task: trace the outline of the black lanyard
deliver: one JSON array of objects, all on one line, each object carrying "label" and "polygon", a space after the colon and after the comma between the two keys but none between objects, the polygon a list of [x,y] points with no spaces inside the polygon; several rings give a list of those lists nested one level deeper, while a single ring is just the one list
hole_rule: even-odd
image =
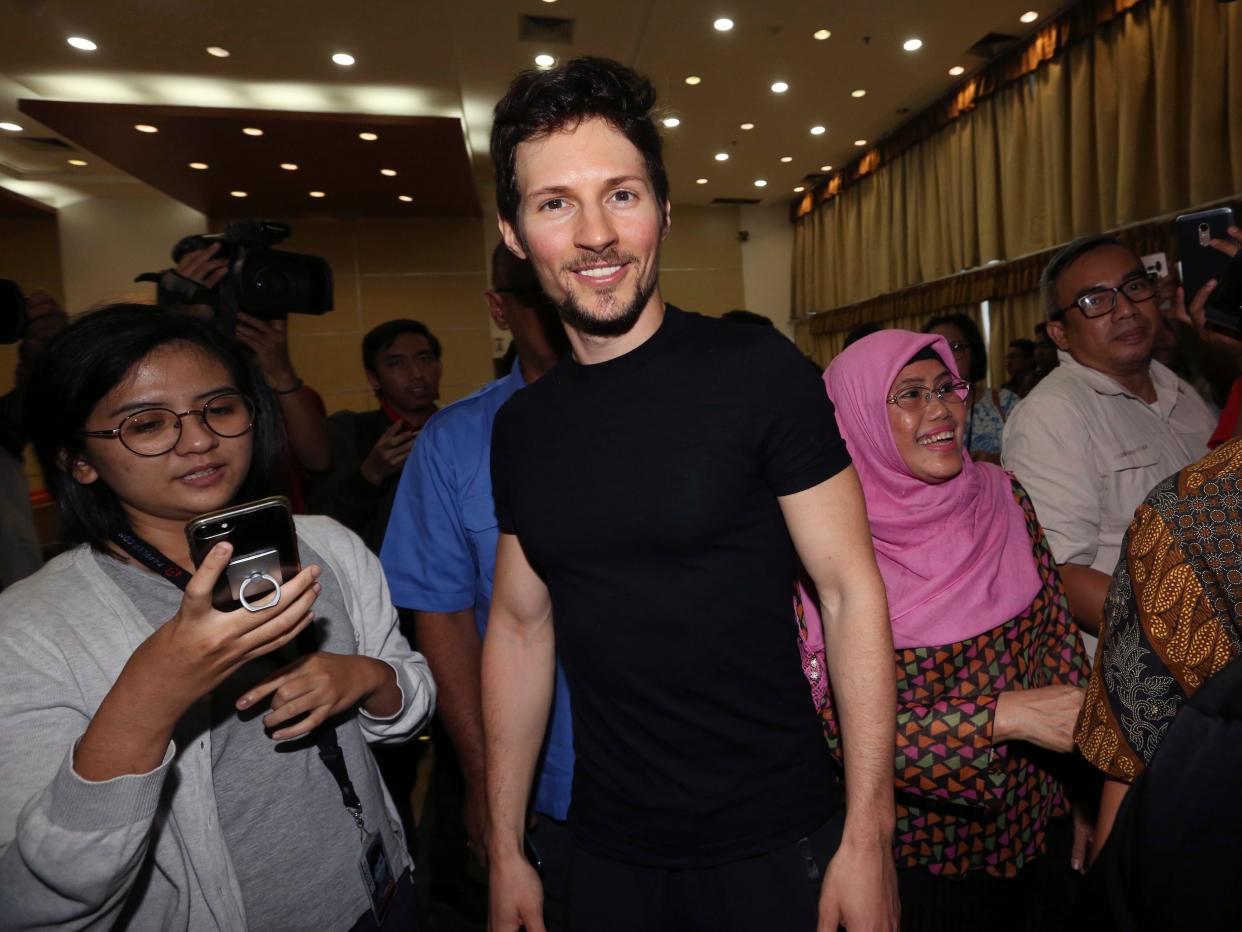
[{"label": "black lanyard", "polygon": [[[366,833],[360,800],[352,783],[334,727],[320,727],[313,732],[320,758],[337,783],[344,805],[365,837]],[[112,535],[113,541],[130,556],[163,578],[167,579],[184,592],[191,578],[191,574],[164,555],[156,548],[127,531],[119,531]],[[308,652],[313,652],[318,648],[312,628],[308,627],[298,638],[299,646]]]}]

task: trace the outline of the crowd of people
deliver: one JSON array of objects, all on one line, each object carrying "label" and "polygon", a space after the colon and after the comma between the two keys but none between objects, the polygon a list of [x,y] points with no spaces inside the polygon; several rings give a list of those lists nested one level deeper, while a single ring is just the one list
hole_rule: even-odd
[{"label": "crowd of people", "polygon": [[[1186,329],[1242,361],[1242,343],[1204,329],[1205,299],[1151,279],[1133,250],[1105,234],[1075,239],[1049,262],[1040,284],[1046,322],[1006,348],[1006,384],[989,387],[985,341],[969,316],[933,316],[920,333],[867,327],[820,374],[767,319],[743,311],[713,319],[662,299],[658,258],[672,221],[652,84],[617,62],[588,58],[517,77],[495,110],[491,147],[501,236],[484,302],[515,348],[512,369],[473,395],[439,410],[441,342],[418,320],[390,320],[364,336],[360,362],[379,407],[331,414],[290,362],[285,322],[240,314],[234,334],[218,327],[212,306],[115,305],[68,320],[48,297],[35,300],[17,388],[3,402],[6,449],[32,442],[60,516],[61,553],[0,582],[0,929],[415,929],[412,792],[420,758],[408,739],[430,727],[437,759],[431,797],[450,843],[430,847],[433,885],[469,884],[470,861],[486,867],[491,932],[918,930],[1237,927],[1242,904],[1226,877],[1240,822],[1231,766],[1242,694],[1240,425],[1156,357],[1160,335]],[[301,567],[265,603],[222,609],[236,553],[223,542],[196,556],[184,529],[199,516],[276,494],[290,500]],[[227,272],[214,246],[183,255],[174,272],[208,295]],[[1242,229],[1214,248],[1238,253]]]}]

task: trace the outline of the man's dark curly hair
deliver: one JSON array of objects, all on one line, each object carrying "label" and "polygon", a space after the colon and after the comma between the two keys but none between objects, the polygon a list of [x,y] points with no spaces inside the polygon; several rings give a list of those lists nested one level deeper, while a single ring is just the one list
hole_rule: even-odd
[{"label": "man's dark curly hair", "polygon": [[574,127],[591,118],[604,119],[634,145],[642,155],[663,225],[669,189],[662,153],[662,141],[651,113],[657,97],[651,82],[637,72],[613,60],[597,57],[582,57],[571,60],[566,66],[544,71],[528,70],[519,74],[495,108],[490,149],[496,177],[498,213],[516,229],[520,198],[516,174],[516,152],[520,143]]}]

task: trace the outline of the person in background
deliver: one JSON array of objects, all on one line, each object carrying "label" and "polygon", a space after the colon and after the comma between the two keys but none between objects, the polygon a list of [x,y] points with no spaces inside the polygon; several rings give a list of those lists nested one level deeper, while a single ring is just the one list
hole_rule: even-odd
[{"label": "person in background", "polygon": [[[895,849],[905,930],[993,930],[1003,915],[1005,928],[1038,931],[1067,927],[1075,867],[1082,869],[1086,833],[1073,851],[1065,775],[1088,662],[1039,522],[1023,488],[994,464],[974,462],[962,452],[969,384],[958,378],[954,354],[943,337],[893,330],[866,337],[836,357],[823,376],[841,430],[862,482],[877,561],[886,583],[896,657],[898,700],[896,764],[897,824]],[[808,627],[820,621],[804,589],[800,598]],[[830,705],[828,734],[837,732]]]},{"label": "person in background", "polygon": [[988,367],[986,348],[981,334],[974,321],[964,314],[950,314],[930,318],[922,332],[938,334],[947,340],[956,360],[957,369],[970,386],[966,401],[964,448],[975,461],[1000,464],[1001,444],[1005,421],[1019,400],[1017,395],[1007,388],[989,389],[986,385]]},{"label": "person in background", "polygon": [[1006,374],[1010,377],[1001,387],[1012,392],[1020,398],[1025,396],[1036,381],[1035,366],[1035,343],[1030,339],[1018,338],[1010,341],[1005,357]]},{"label": "person in background", "polygon": [[1031,388],[1056,368],[1059,363],[1057,346],[1047,334],[1047,322],[1044,321],[1036,324],[1033,329],[1035,346],[1034,355],[1035,366]]},{"label": "person in background", "polygon": [[[447,407],[428,420],[398,485],[381,556],[396,605],[415,612],[416,640],[440,683],[439,718],[452,744],[437,740],[432,796],[455,795],[457,805],[439,807],[464,820],[464,845],[486,864],[486,812],[480,670],[482,643],[493,591],[498,530],[492,496],[490,463],[492,425],[498,409],[519,390],[543,377],[569,349],[563,326],[528,263],[517,258],[501,242],[492,253],[491,287],[484,295],[496,326],[511,333],[517,356],[511,372],[472,395]],[[536,767],[531,838],[543,861],[544,919],[549,930],[564,930],[569,865],[566,820],[569,808],[574,759],[568,688],[558,663],[548,736]],[[457,839],[460,833],[442,829],[432,840],[431,889],[434,898],[458,852],[437,844],[436,838]]]},{"label": "person in background", "polygon": [[195,516],[281,491],[280,431],[275,399],[240,344],[189,315],[153,313],[148,305],[117,305],[79,319],[48,347],[28,382],[27,420],[47,485],[56,496],[67,551],[0,595],[0,778],[0,919],[6,929],[266,929],[369,930],[413,926],[413,887],[400,827],[366,745],[408,740],[433,712],[434,685],[425,663],[401,638],[380,565],[355,536],[328,518],[301,517],[296,524],[302,571],[283,582],[272,605],[221,612],[213,607],[212,590],[234,555],[229,543],[216,543],[196,570],[183,528]]},{"label": "person in background", "polygon": [[725,312],[721,315],[722,319],[744,324],[774,327],[775,325],[771,319],[763,315],[751,311],[740,309],[736,309]]},{"label": "person in background", "polygon": [[20,336],[17,365],[14,374],[14,387],[0,398],[0,521],[4,529],[0,536],[0,591],[37,570],[43,563],[42,550],[36,529],[25,475],[23,455],[27,440],[27,431],[22,416],[26,385],[33,367],[49,341],[67,326],[67,316],[53,296],[44,289],[32,290],[26,301],[26,321]]},{"label": "person in background", "polygon": [[442,368],[442,344],[422,322],[399,318],[379,325],[363,336],[361,356],[366,379],[379,401],[379,409],[365,412],[339,411],[328,419],[331,442],[331,465],[327,472],[313,477],[308,504],[310,512],[330,515],[357,532],[377,554],[384,539],[392,497],[404,465],[422,428],[436,411]]},{"label": "person in background", "polygon": [[876,323],[863,323],[857,325],[849,330],[844,338],[843,349],[848,347],[854,343],[873,333],[879,332],[885,328]]},{"label": "person in background", "polygon": [[[1137,255],[1113,236],[1089,236],[1071,242],[1051,259],[1040,278],[1049,335],[1059,347],[1059,365],[1027,397],[1009,420],[1004,434],[1004,463],[1028,491],[1047,534],[1067,591],[1070,607],[1080,626],[1092,636],[1099,631],[1109,582],[1121,552],[1122,539],[1136,508],[1159,481],[1203,455],[1217,420],[1199,394],[1151,356],[1158,318],[1157,289]],[[1091,636],[1087,649],[1094,654],[1096,643]]]}]

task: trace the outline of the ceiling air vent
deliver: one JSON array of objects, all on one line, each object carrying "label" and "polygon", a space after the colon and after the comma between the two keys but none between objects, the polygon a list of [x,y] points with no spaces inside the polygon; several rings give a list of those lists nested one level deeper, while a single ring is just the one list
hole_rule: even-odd
[{"label": "ceiling air vent", "polygon": [[574,20],[569,18],[529,15],[520,15],[519,20],[519,40],[540,43],[571,44],[573,40]]},{"label": "ceiling air vent", "polygon": [[746,206],[757,205],[761,203],[761,199],[753,198],[715,197],[709,204],[713,206]]},{"label": "ceiling air vent", "polygon": [[1010,35],[993,32],[989,32],[967,49],[967,53],[987,60],[992,60],[1008,47],[1018,41],[1016,37]]},{"label": "ceiling air vent", "polygon": [[14,140],[33,149],[45,150],[50,149],[65,150],[74,151],[74,147],[60,139],[55,137],[44,137],[18,136]]}]

